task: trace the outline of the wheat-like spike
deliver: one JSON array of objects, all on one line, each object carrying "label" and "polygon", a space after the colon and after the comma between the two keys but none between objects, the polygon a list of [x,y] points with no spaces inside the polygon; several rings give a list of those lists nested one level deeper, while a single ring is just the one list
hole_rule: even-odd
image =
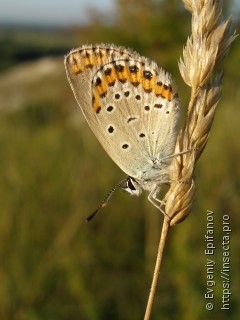
[{"label": "wheat-like spike", "polygon": [[184,126],[178,135],[175,150],[176,157],[172,160],[169,177],[172,182],[168,191],[164,198],[166,215],[163,224],[151,288],[145,314],[144,320],[149,320],[151,315],[152,307],[157,285],[158,278],[161,266],[162,257],[168,233],[170,227],[184,220],[190,212],[192,208],[195,191],[194,172],[196,163],[204,149],[206,145],[212,124],[216,108],[220,98],[223,72],[215,76],[215,71],[220,61],[224,58],[236,36],[235,32],[232,33],[230,27],[230,19],[226,20],[222,17],[221,0],[183,0],[185,6],[192,14],[192,34],[188,39],[179,63],[180,72],[185,83],[191,87],[191,97],[188,108],[188,113]]},{"label": "wheat-like spike", "polygon": [[190,213],[195,192],[194,172],[197,160],[198,160],[206,145],[217,105],[219,101],[221,93],[221,86],[223,75],[222,71],[219,75],[214,75],[216,68],[227,53],[231,44],[234,40],[236,36],[236,32],[231,32],[231,26],[230,19],[224,20],[222,13],[221,2],[214,0],[202,0],[198,1],[194,0],[183,0],[185,6],[192,14],[192,34],[188,39],[179,63],[180,72],[185,83],[191,87],[191,97],[188,108],[187,118],[184,126],[179,133],[175,149],[175,154],[188,150],[189,152],[173,158],[170,173],[170,180],[173,181],[168,192],[165,197],[166,206],[165,208],[167,216],[171,218],[170,226],[180,222]]}]

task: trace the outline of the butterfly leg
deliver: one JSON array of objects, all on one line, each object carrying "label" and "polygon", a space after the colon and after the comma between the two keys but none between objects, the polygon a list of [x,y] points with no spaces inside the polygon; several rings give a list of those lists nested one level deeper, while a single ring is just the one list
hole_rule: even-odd
[{"label": "butterfly leg", "polygon": [[160,189],[158,186],[155,186],[151,191],[148,196],[148,200],[159,210],[165,215],[166,215],[166,214],[162,208],[161,207],[165,205],[165,202],[157,198],[157,194],[159,193]]},{"label": "butterfly leg", "polygon": [[163,163],[164,165],[164,160],[167,159],[169,159],[180,156],[181,155],[183,155],[189,153],[193,151],[195,151],[198,149],[193,149],[195,148],[184,151],[179,152],[165,157],[161,159],[160,160],[161,165]]}]

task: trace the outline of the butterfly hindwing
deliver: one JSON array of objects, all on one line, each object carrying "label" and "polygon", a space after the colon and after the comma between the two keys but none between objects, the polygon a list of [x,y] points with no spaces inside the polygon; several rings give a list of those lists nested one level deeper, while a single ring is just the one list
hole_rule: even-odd
[{"label": "butterfly hindwing", "polygon": [[167,158],[172,153],[177,131],[177,126],[179,115],[179,104],[175,94],[170,75],[160,68],[156,64],[132,51],[110,45],[101,45],[84,47],[71,51],[64,61],[70,83],[75,96],[92,130],[108,154],[124,172],[137,179],[144,173],[150,170],[155,159]]}]

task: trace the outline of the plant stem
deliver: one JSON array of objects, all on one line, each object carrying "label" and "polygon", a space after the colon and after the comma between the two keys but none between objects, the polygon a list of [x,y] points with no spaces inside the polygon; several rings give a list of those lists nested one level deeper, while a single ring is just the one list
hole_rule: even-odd
[{"label": "plant stem", "polygon": [[151,315],[153,303],[155,295],[158,282],[163,254],[169,229],[170,225],[169,217],[165,216],[164,219],[160,238],[157,255],[153,277],[150,291],[145,313],[144,320],[149,320]]}]

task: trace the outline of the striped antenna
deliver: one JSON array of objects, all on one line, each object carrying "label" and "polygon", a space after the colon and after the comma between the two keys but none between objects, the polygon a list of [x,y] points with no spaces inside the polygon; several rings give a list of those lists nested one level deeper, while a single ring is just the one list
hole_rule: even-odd
[{"label": "striped antenna", "polygon": [[117,188],[125,188],[121,185],[125,182],[127,182],[127,178],[125,178],[113,187],[108,194],[103,200],[97,208],[90,216],[86,218],[85,222],[89,222],[99,211],[102,207],[106,206],[113,193],[114,193]]}]

